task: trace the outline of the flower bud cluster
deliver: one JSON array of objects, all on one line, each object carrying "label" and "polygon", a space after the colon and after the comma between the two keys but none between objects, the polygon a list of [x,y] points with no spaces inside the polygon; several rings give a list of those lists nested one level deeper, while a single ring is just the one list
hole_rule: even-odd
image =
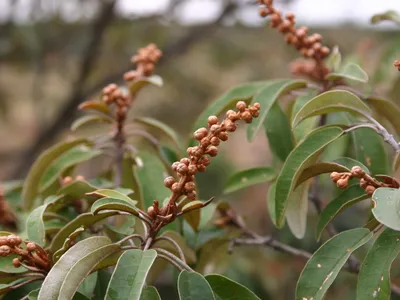
[{"label": "flower bud cluster", "polygon": [[85,177],[81,175],[77,175],[75,178],[74,180],[74,178],[70,176],[67,176],[63,178],[62,177],[61,184],[63,186],[67,185],[71,183],[75,180],[76,181],[84,181],[85,179]]},{"label": "flower bud cluster", "polygon": [[129,71],[124,74],[124,79],[127,81],[131,81],[136,79],[142,76],[148,76],[152,75],[155,69],[155,65],[159,60],[161,58],[162,54],[161,50],[154,44],[149,44],[148,46],[139,49],[137,54],[131,58],[131,63],[138,65],[136,70]]},{"label": "flower bud cluster", "polygon": [[50,262],[49,257],[46,251],[41,247],[33,242],[24,241],[26,247],[22,247],[22,241],[21,237],[14,235],[9,235],[7,236],[0,236],[0,257],[6,257],[10,255],[15,254],[19,256],[12,261],[14,267],[18,268],[22,265],[28,269],[33,268],[37,271],[48,271],[50,267]]},{"label": "flower bud cluster", "polygon": [[128,95],[123,93],[120,87],[119,87],[115,84],[113,83],[108,85],[104,88],[102,92],[103,92],[102,100],[108,105],[115,104],[116,110],[115,112],[116,116],[116,120],[119,124],[120,123],[124,122],[127,116],[127,114],[131,104],[131,97]]},{"label": "flower bud cluster", "polygon": [[330,175],[331,180],[336,183],[337,187],[343,189],[348,188],[349,180],[353,178],[360,178],[360,186],[365,190],[368,195],[372,195],[377,188],[382,187],[395,187],[394,184],[390,184],[378,181],[366,173],[362,168],[358,166],[354,166],[350,172],[332,172]]},{"label": "flower bud cluster", "polygon": [[325,58],[329,53],[331,49],[321,44],[322,36],[317,33],[308,36],[308,28],[304,26],[296,29],[295,15],[292,13],[287,13],[286,16],[282,16],[281,12],[273,6],[273,0],[259,0],[258,2],[262,5],[260,8],[259,13],[261,17],[270,17],[270,24],[272,28],[275,28],[285,36],[285,41],[289,44],[293,45],[296,49],[300,51],[301,55],[306,58],[311,58],[319,61]]},{"label": "flower bud cluster", "polygon": [[289,68],[290,71],[292,75],[297,76],[303,76],[308,77],[312,79],[317,80],[321,79],[321,76],[324,77],[331,71],[324,65],[321,65],[317,66],[317,62],[315,60],[311,60],[297,59],[290,63]]},{"label": "flower bud cluster", "polygon": [[210,116],[208,119],[208,128],[203,127],[195,131],[193,137],[200,143],[196,146],[187,148],[188,158],[184,158],[172,164],[172,168],[181,180],[177,181],[172,177],[167,177],[164,181],[164,185],[171,190],[174,194],[185,195],[192,200],[196,199],[196,187],[194,181],[194,175],[198,172],[204,172],[211,161],[211,157],[215,157],[218,153],[218,147],[221,142],[228,140],[228,132],[232,132],[236,131],[237,127],[236,121],[242,120],[250,124],[254,118],[259,116],[260,104],[256,103],[248,107],[245,102],[239,101],[236,105],[237,111],[229,110],[226,114],[226,118],[220,123],[216,116]]}]

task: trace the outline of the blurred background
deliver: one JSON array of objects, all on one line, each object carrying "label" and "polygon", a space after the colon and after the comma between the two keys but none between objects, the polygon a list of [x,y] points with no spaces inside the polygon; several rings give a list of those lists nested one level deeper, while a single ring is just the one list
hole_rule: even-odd
[{"label": "blurred background", "polygon": [[[256,1],[242,0],[149,0],[143,1],[121,0],[0,0],[0,181],[23,177],[38,154],[51,144],[70,135],[68,128],[79,113],[76,108],[82,101],[98,97],[102,88],[109,83],[122,83],[122,74],[131,68],[130,59],[137,49],[155,42],[164,54],[155,71],[164,78],[163,88],[150,87],[145,89],[137,100],[132,114],[156,118],[170,125],[186,140],[197,117],[210,102],[233,86],[249,81],[289,77],[289,64],[298,54],[285,44],[280,34],[266,26],[267,22],[259,17]],[[328,46],[338,45],[343,55],[355,55],[362,57],[368,72],[374,72],[385,59],[391,63],[393,57],[400,58],[400,35],[398,29],[389,24],[369,25],[371,15],[391,9],[400,10],[400,2],[396,0],[352,0],[276,0],[276,6],[284,12],[295,12],[299,24],[311,26],[311,32],[320,32]],[[249,145],[242,127],[223,148],[224,155],[219,156],[206,175],[199,177],[204,198],[214,195],[232,202],[233,206],[242,212],[250,227],[262,234],[274,231],[268,218],[265,198],[268,186],[260,185],[239,193],[222,197],[221,192],[228,176],[237,170],[273,164],[264,134]],[[229,276],[247,285],[264,299],[293,299],[296,281],[305,261],[262,249],[239,249],[234,256],[235,264],[222,270]],[[355,276],[342,273],[328,294],[327,299],[354,299]],[[299,242],[286,230],[280,232],[281,239],[299,247],[312,251],[317,248],[313,235],[315,220],[310,220],[310,234]],[[339,229],[344,228],[350,223],[347,217],[338,218]]]}]

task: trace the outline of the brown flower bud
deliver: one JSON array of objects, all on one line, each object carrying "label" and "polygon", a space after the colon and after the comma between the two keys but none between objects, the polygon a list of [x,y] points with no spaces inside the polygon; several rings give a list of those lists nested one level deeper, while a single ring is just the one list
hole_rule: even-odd
[{"label": "brown flower bud", "polygon": [[259,14],[261,17],[265,17],[269,15],[269,12],[267,8],[265,7],[261,7],[259,10]]},{"label": "brown flower bud", "polygon": [[294,21],[295,20],[295,16],[292,12],[288,12],[287,14],[286,12],[286,18],[290,21]]},{"label": "brown flower bud", "polygon": [[12,235],[8,235],[10,236],[7,236],[8,245],[11,246],[17,246],[21,244],[22,243],[22,239],[18,236]]},{"label": "brown flower bud", "polygon": [[153,206],[150,206],[149,208],[148,206],[147,213],[148,214],[150,218],[154,220],[155,219],[157,215]]},{"label": "brown flower bud", "polygon": [[362,168],[358,166],[354,166],[353,168],[352,166],[351,172],[353,176],[358,177],[359,177],[359,178],[364,176],[365,174],[364,170],[362,170]]},{"label": "brown flower bud", "polygon": [[257,102],[253,104],[252,107],[254,107],[258,110],[261,108],[260,103]]},{"label": "brown flower bud", "polygon": [[363,178],[361,178],[360,181],[360,186],[364,189],[366,189],[367,185],[368,187],[368,182]]},{"label": "brown flower bud", "polygon": [[195,183],[193,182],[187,182],[184,187],[186,192],[188,193],[194,191],[196,186],[195,187]]},{"label": "brown flower bud", "polygon": [[32,242],[28,242],[26,245],[27,251],[31,252],[36,250],[37,248],[36,244]]},{"label": "brown flower bud", "polygon": [[172,192],[176,193],[179,192],[180,188],[179,190],[179,183],[175,182],[171,187]]},{"label": "brown flower bud", "polygon": [[210,116],[208,119],[208,121],[209,127],[218,123],[218,118],[215,116]]},{"label": "brown flower bud", "polygon": [[186,194],[187,198],[191,200],[195,200],[197,195],[196,196],[196,192],[195,191],[191,191],[193,192],[190,192]]},{"label": "brown flower bud", "polygon": [[203,156],[200,162],[202,165],[207,166],[211,163],[211,161],[210,157],[206,156]]},{"label": "brown flower bud", "polygon": [[222,141],[227,141],[228,139],[228,134],[225,132],[221,132],[218,134],[218,138]]},{"label": "brown flower bud", "polygon": [[212,145],[217,146],[220,144],[220,141],[218,137],[212,137],[210,141]]},{"label": "brown flower bud", "polygon": [[218,131],[219,129],[220,131],[220,125],[215,125],[217,124],[213,125],[210,127],[211,134],[212,133],[214,133]]},{"label": "brown flower bud", "polygon": [[338,180],[337,183],[337,187],[343,189],[347,188],[348,186],[348,179],[346,178],[342,178]]},{"label": "brown flower bud", "polygon": [[205,127],[201,128],[195,131],[193,135],[195,139],[199,141],[205,137],[207,136],[208,132],[208,131]]},{"label": "brown flower bud", "polygon": [[174,183],[175,183],[175,179],[171,176],[168,177],[164,179],[164,183],[165,187],[170,188],[171,188]]},{"label": "brown flower bud", "polygon": [[376,188],[374,186],[370,185],[368,185],[365,189],[366,193],[369,195],[371,195],[375,192]]},{"label": "brown flower bud", "polygon": [[7,236],[0,236],[0,246],[7,245],[8,243],[8,241]]},{"label": "brown flower bud", "polygon": [[[174,162],[171,166],[171,167],[173,171],[177,171],[178,165],[181,163],[179,162]],[[187,150],[189,155],[191,155],[191,154],[190,152],[191,152],[193,148],[191,147],[190,146]],[[190,148],[190,151],[189,150]]]},{"label": "brown flower bud", "polygon": [[325,46],[321,48],[321,54],[323,54],[325,56],[329,54],[330,52],[329,48]]},{"label": "brown flower bud", "polygon": [[63,178],[62,183],[65,185],[70,184],[73,180],[71,176],[67,176]]},{"label": "brown flower bud", "polygon": [[245,110],[247,106],[245,102],[243,101],[239,101],[238,103],[237,101],[236,108],[241,112],[245,111]]},{"label": "brown flower bud", "polygon": [[188,166],[182,163],[179,163],[179,164],[177,168],[177,172],[183,175],[187,173],[188,171]]},{"label": "brown flower bud", "polygon": [[341,177],[341,174],[337,172],[332,172],[330,175],[331,180],[336,183]]},{"label": "brown flower bud", "polygon": [[227,131],[230,132],[234,132],[237,128],[236,124],[230,120],[228,119],[226,120],[225,121],[225,126]]},{"label": "brown flower bud", "polygon": [[188,175],[194,175],[197,171],[197,167],[195,165],[191,164],[188,166]]},{"label": "brown flower bud", "polygon": [[4,257],[9,255],[11,252],[11,248],[9,246],[5,245],[1,246],[0,247],[0,257]]},{"label": "brown flower bud", "polygon": [[180,163],[182,163],[188,166],[190,163],[190,159],[186,158],[182,158],[180,161]]},{"label": "brown flower bud", "polygon": [[198,164],[197,167],[198,172],[205,172],[206,168],[207,167],[202,164]]},{"label": "brown flower bud", "polygon": [[21,262],[20,262],[19,258],[14,258],[12,262],[12,263],[15,268],[19,268],[21,266]]},{"label": "brown flower bud", "polygon": [[75,180],[76,178],[76,181],[84,181],[85,179],[85,177],[81,175],[77,175],[79,176],[76,176]]},{"label": "brown flower bud", "polygon": [[251,123],[252,121],[252,116],[250,112],[248,111],[246,111],[242,113],[242,119],[247,123]]},{"label": "brown flower bud", "polygon": [[209,146],[207,150],[206,149],[206,154],[208,154],[212,157],[215,157],[218,153],[218,148],[214,146]]}]

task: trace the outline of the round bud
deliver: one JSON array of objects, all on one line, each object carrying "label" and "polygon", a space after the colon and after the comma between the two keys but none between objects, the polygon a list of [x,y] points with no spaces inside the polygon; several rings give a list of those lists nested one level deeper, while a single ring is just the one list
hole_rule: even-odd
[{"label": "round bud", "polygon": [[203,156],[200,162],[202,165],[207,166],[211,163],[211,161],[210,157],[206,156]]},{"label": "round bud", "polygon": [[358,177],[363,177],[365,174],[364,170],[362,170],[362,168],[358,166],[354,166],[353,168],[352,166],[351,172],[353,176]]},{"label": "round bud", "polygon": [[211,133],[215,133],[216,132],[220,129],[220,125],[215,125],[217,124],[213,125],[210,127],[210,129]]},{"label": "round bud", "polygon": [[316,51],[316,52],[321,50],[322,46],[322,44],[318,42],[317,42],[315,43],[314,43],[312,47],[313,47],[314,51]]},{"label": "round bud", "polygon": [[222,141],[227,141],[228,139],[228,134],[225,132],[221,132],[218,134],[218,138]]},{"label": "round bud", "polygon": [[218,153],[218,148],[214,146],[209,146],[206,152],[206,154],[208,154],[213,157],[215,157]]},{"label": "round bud", "polygon": [[254,107],[258,109],[259,110],[261,108],[260,103],[257,102],[253,104],[252,107]]},{"label": "round bud", "polygon": [[195,189],[195,183],[193,182],[187,182],[184,187],[186,192],[188,193],[194,191]]},{"label": "round bud", "polygon": [[184,175],[185,174],[188,172],[188,166],[183,163],[179,163],[178,167],[177,168],[177,172]]},{"label": "round bud", "polygon": [[157,215],[155,211],[153,206],[150,206],[149,208],[148,206],[147,213],[148,214],[150,218],[154,220],[155,219]]},{"label": "round bud", "polygon": [[312,57],[315,55],[315,51],[312,49],[308,49],[307,52],[307,57],[311,58]]},{"label": "round bud", "polygon": [[210,141],[212,145],[217,146],[220,144],[220,141],[218,137],[212,137]]},{"label": "round bud", "polygon": [[72,182],[72,177],[71,176],[67,176],[63,178],[62,182],[64,185],[68,184]]},{"label": "round bud", "polygon": [[78,177],[77,175],[75,179],[78,181],[84,181],[85,179],[85,177],[81,175],[78,175]]},{"label": "round bud", "polygon": [[1,246],[0,247],[0,256],[3,257],[8,256],[11,252],[11,248],[9,246],[5,245]]},{"label": "round bud", "polygon": [[21,266],[21,262],[20,262],[19,258],[14,258],[12,262],[12,263],[15,268],[19,268]]},{"label": "round bud", "polygon": [[174,183],[175,183],[175,179],[171,176],[170,176],[164,179],[164,186],[168,188],[171,188]]},{"label": "round bud", "polygon": [[188,166],[190,163],[190,159],[186,158],[182,158],[180,161],[180,163],[182,163]]},{"label": "round bud", "polygon": [[201,128],[195,131],[193,135],[195,139],[199,141],[203,139],[203,138],[207,136],[208,132],[208,131],[205,127]]},{"label": "round bud", "polygon": [[179,192],[180,188],[179,190],[179,185],[176,181],[171,187],[172,192],[176,193]]},{"label": "round bud", "polygon": [[7,236],[0,236],[0,246],[7,245],[8,243],[8,241]]},{"label": "round bud", "polygon": [[251,123],[252,121],[252,116],[250,112],[248,111],[244,111],[242,114],[242,119],[247,123]]},{"label": "round bud", "polygon": [[360,181],[360,185],[363,189],[367,189],[366,188],[368,185],[368,183],[365,179],[361,178]]},{"label": "round bud", "polygon": [[341,174],[337,172],[332,172],[330,175],[331,180],[336,183],[341,177]]},{"label": "round bud", "polygon": [[372,195],[376,189],[374,186],[369,185],[365,188],[365,192],[366,191],[368,195]]},{"label": "round bud", "polygon": [[239,111],[243,111],[245,110],[247,106],[245,102],[243,101],[238,101],[236,105],[236,107]]},{"label": "round bud", "polygon": [[321,54],[325,55],[324,56],[328,55],[330,51],[328,47],[325,46],[321,48]]},{"label": "round bud", "polygon": [[11,246],[17,246],[21,244],[22,243],[22,239],[18,236],[13,235],[9,235],[8,237],[7,235],[8,245]]},{"label": "round bud", "polygon": [[286,12],[286,18],[291,21],[294,21],[295,17],[295,16],[292,12],[288,12],[287,14]]},{"label": "round bud", "polygon": [[232,110],[228,110],[226,113],[226,118],[232,121],[236,121],[238,118],[238,116],[236,112]]},{"label": "round bud", "polygon": [[26,245],[27,251],[31,252],[36,250],[37,247],[35,243],[31,242],[28,242]]},{"label": "round bud", "polygon": [[339,179],[337,182],[337,187],[343,189],[347,188],[348,186],[348,182],[347,178],[341,178],[343,179]]},{"label": "round bud", "polygon": [[197,171],[200,172],[205,172],[206,170],[206,166],[205,166],[202,164],[198,164],[197,167]]},{"label": "round bud", "polygon": [[[177,171],[178,165],[181,163],[179,162],[174,162],[171,166],[171,167],[173,171]],[[187,149],[189,153],[189,149],[192,150],[192,147],[190,147]]]},{"label": "round bud", "polygon": [[269,12],[267,8],[263,7],[262,6],[259,10],[259,14],[261,17],[265,17],[268,16]]},{"label": "round bud", "polygon": [[228,118],[225,122],[225,126],[227,131],[230,132],[234,132],[237,128],[236,124],[230,120]]},{"label": "round bud", "polygon": [[200,144],[205,147],[207,147],[210,143],[209,139],[206,137],[204,138],[200,141]]},{"label": "round bud", "polygon": [[197,167],[195,165],[191,164],[188,166],[188,175],[194,175],[197,171]]},{"label": "round bud", "polygon": [[193,192],[190,192],[186,194],[187,198],[191,200],[195,200],[197,195],[196,196],[196,192],[195,191],[191,191]]},{"label": "round bud", "polygon": [[218,118],[215,116],[211,116],[208,118],[208,122],[209,126],[210,126],[214,125],[218,123]]}]

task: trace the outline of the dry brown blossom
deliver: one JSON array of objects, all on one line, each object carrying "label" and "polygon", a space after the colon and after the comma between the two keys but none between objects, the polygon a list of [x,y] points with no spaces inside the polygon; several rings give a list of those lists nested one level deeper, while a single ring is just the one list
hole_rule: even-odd
[{"label": "dry brown blossom", "polygon": [[399,188],[400,186],[396,179],[392,178],[393,177],[383,175],[379,176],[377,175],[376,177],[384,181],[382,182],[372,177],[368,174],[359,166],[354,166],[350,172],[332,172],[330,175],[331,180],[336,183],[337,187],[345,190],[348,186],[350,179],[355,178],[360,178],[360,186],[365,190],[368,195],[372,195],[376,189],[382,187],[386,187]]},{"label": "dry brown blossom", "polygon": [[[242,120],[250,124],[254,118],[258,117],[260,108],[259,102],[249,106],[243,101],[239,101],[236,105],[238,111],[230,110],[226,113],[226,118],[221,123],[215,115],[208,118],[208,128],[203,127],[194,132],[193,137],[198,141],[198,145],[187,149],[188,157],[176,162],[172,163],[172,169],[177,173],[178,181],[172,176],[168,177],[164,180],[164,185],[171,190],[172,194],[168,202],[161,208],[158,201],[154,201],[154,204],[148,208],[147,214],[153,221],[152,226],[155,231],[171,221],[177,216],[181,214],[178,210],[177,202],[181,196],[186,196],[188,200],[196,200],[196,186],[194,181],[194,177],[197,172],[204,172],[211,161],[211,157],[215,157],[218,153],[218,147],[220,143],[228,140],[228,132],[234,132],[237,128],[237,121]],[[209,204],[209,201],[203,204]]]},{"label": "dry brown blossom", "polygon": [[[20,236],[12,235],[6,236],[0,236],[0,257],[6,257],[14,254],[19,256],[13,259],[12,264],[17,268],[22,266],[29,270],[37,272],[41,272],[45,273],[49,270],[51,266],[49,257],[46,251],[40,246],[33,242],[27,241],[23,241]],[[21,246],[24,242],[25,247]]]}]

